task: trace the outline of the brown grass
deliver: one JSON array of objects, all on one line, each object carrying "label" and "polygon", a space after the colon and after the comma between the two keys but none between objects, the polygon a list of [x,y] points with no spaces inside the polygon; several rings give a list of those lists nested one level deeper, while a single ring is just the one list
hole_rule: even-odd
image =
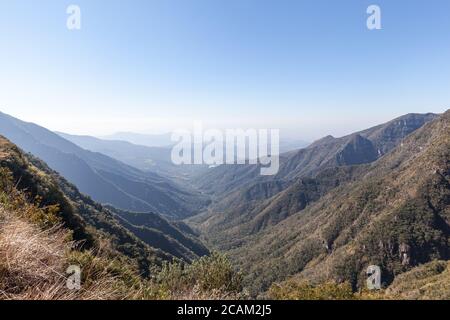
[{"label": "brown grass", "polygon": [[119,293],[115,287],[115,278],[108,275],[106,271],[97,274],[95,281],[91,281],[86,287],[82,286],[81,290],[68,290],[66,270],[67,266],[67,257],[73,247],[73,243],[67,241],[67,232],[58,226],[44,231],[22,218],[0,207],[0,299],[16,300],[49,300],[120,299]]}]

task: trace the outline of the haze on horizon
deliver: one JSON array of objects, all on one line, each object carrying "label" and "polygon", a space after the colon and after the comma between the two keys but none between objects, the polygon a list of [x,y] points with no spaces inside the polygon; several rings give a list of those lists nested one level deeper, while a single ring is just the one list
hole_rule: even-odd
[{"label": "haze on horizon", "polygon": [[[450,4],[447,0],[425,1],[389,1],[385,0],[315,1],[199,0],[143,1],[67,1],[49,0],[38,5],[30,0],[0,3],[0,28],[8,31],[1,34],[0,69],[0,111],[54,130],[74,134],[105,135],[120,131],[147,133],[163,133],[179,128],[190,127],[194,121],[203,121],[207,127],[228,128],[279,128],[290,136],[309,141],[328,135],[340,136],[384,122],[407,113],[443,112],[450,107],[450,18]],[[74,2],[82,9],[82,29],[70,32],[66,27],[66,7]],[[366,8],[375,2],[382,10],[382,30],[368,30],[366,26]]]}]

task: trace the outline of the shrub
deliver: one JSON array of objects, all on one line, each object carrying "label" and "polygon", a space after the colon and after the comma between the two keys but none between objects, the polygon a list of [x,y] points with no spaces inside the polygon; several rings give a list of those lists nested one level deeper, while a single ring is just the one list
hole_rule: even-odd
[{"label": "shrub", "polygon": [[149,288],[147,293],[151,298],[160,299],[185,299],[189,298],[210,299],[238,298],[242,290],[242,278],[241,274],[235,271],[227,257],[214,251],[211,256],[205,256],[195,261],[190,265],[179,262],[169,263],[165,263],[162,269],[156,276]]}]

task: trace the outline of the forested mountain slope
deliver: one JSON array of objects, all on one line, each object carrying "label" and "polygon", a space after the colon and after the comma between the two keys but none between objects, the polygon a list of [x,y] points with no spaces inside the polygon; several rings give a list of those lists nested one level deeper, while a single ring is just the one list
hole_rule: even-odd
[{"label": "forested mountain slope", "polygon": [[[154,249],[142,242],[117,222],[120,218],[112,213],[79,194],[77,190],[55,174],[49,171],[41,161],[34,158],[29,159],[14,145],[0,136],[0,300],[88,300],[205,299],[236,299],[242,296],[241,277],[224,256],[216,253],[189,262],[178,260],[170,262],[174,257],[160,250]],[[130,212],[132,224],[172,233],[181,242],[187,243],[179,230],[173,230],[177,225],[193,234],[182,222],[172,226],[158,216],[148,215],[143,218]]]},{"label": "forested mountain slope", "polygon": [[312,177],[324,169],[339,166],[369,163],[377,159],[399,144],[402,139],[436,117],[436,114],[408,114],[397,118],[384,124],[339,138],[328,136],[315,142],[305,149],[280,154],[280,170],[276,176],[260,176],[260,169],[258,165],[224,165],[211,169],[207,172],[198,176],[195,180],[195,184],[204,191],[220,197],[225,196],[239,188],[247,187],[259,182],[282,180],[288,181],[300,177]]},{"label": "forested mountain slope", "polygon": [[280,222],[316,201],[338,186],[360,178],[361,174],[365,172],[365,166],[375,161],[400,144],[404,138],[437,116],[433,114],[408,114],[381,125],[340,138],[326,137],[301,150],[281,155],[280,171],[276,176],[260,177],[258,166],[222,166],[214,169],[200,179],[201,182],[205,177],[221,181],[215,185],[206,184],[215,200],[206,211],[189,221],[205,234],[210,242],[222,249],[227,249],[240,245],[246,241],[248,237]]},{"label": "forested mountain slope", "polygon": [[81,148],[71,142],[44,128],[34,124],[21,121],[5,114],[0,113],[0,134],[4,136],[24,150],[43,160],[51,167],[77,186],[81,192],[88,194],[95,200],[105,204],[109,204],[121,209],[135,211],[151,211],[173,217],[185,217],[191,215],[207,204],[208,200],[196,192],[178,185],[166,178],[154,173],[142,171],[100,153],[92,152]]},{"label": "forested mountain slope", "polygon": [[[42,161],[30,155],[24,154],[20,149],[4,138],[0,136],[0,164],[1,168],[11,173],[18,189],[26,192],[32,200],[38,198],[41,206],[58,206],[58,215],[62,218],[64,225],[73,231],[74,239],[81,242],[89,249],[95,242],[106,241],[115,250],[128,257],[138,265],[141,272],[145,274],[149,274],[151,266],[158,266],[164,261],[171,261],[177,258],[187,261],[191,261],[203,255],[208,254],[208,250],[191,234],[183,232],[174,224],[155,214],[139,213],[130,213],[107,208],[95,202],[88,197],[80,193],[77,188],[51,169]],[[133,218],[128,221],[128,216]]]},{"label": "forested mountain slope", "polygon": [[443,115],[428,123],[408,136],[395,148],[372,164],[362,166],[357,178],[338,186],[313,203],[282,221],[247,239],[244,244],[228,251],[248,276],[247,283],[256,293],[268,288],[272,282],[285,279],[291,275],[316,283],[331,280],[339,282],[348,281],[355,289],[364,285],[366,268],[372,264],[379,265],[382,269],[384,286],[389,285],[401,274],[419,265],[436,260],[450,260],[449,238],[450,234],[450,110]]}]

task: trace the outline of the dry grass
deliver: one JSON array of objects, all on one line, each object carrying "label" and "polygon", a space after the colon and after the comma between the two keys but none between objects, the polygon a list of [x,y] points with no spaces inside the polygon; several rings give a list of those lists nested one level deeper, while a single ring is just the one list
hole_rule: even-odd
[{"label": "dry grass", "polygon": [[180,290],[172,292],[171,291],[170,300],[209,300],[211,301],[238,300],[242,298],[242,294],[232,293],[228,292],[224,290],[218,290],[218,289],[206,291],[201,288],[197,285],[192,288],[185,290]]},{"label": "dry grass", "polygon": [[[158,262],[162,258],[151,248],[146,246],[110,221],[106,211],[86,210],[85,206],[95,206],[78,194],[72,195],[72,187],[63,184],[64,191],[56,187],[58,177],[49,175],[31,165],[17,148],[0,136],[0,299],[19,300],[91,300],[196,299],[232,299],[238,296],[236,288],[238,279],[229,263],[217,255],[209,258],[203,258],[189,267],[190,274],[181,274],[182,282],[173,279],[173,273],[166,274],[160,270]],[[74,275],[66,273],[69,266],[79,267],[81,271],[81,290],[70,290],[68,284]],[[153,276],[150,280],[140,275],[143,267],[150,269]],[[85,222],[80,216],[91,214],[94,223]],[[66,201],[65,196],[77,198],[72,201]],[[73,238],[80,242],[74,243]]]},{"label": "dry grass", "polygon": [[[73,243],[67,241],[67,231],[59,227],[54,227],[44,231],[38,227],[21,217],[0,207],[0,299],[17,300],[76,300],[120,299],[120,294],[116,287],[116,280],[105,271],[96,272],[95,281],[91,281],[87,286],[82,286],[81,290],[70,290],[67,286],[67,257],[73,248]],[[94,264],[97,259],[93,258]]]}]

